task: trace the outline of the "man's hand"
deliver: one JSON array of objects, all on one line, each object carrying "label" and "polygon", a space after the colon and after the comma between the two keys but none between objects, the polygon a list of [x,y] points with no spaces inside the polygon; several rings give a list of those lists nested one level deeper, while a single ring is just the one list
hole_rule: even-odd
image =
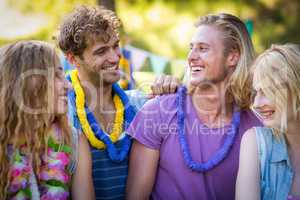
[{"label": "man's hand", "polygon": [[152,93],[148,94],[148,98],[152,98],[158,95],[174,93],[176,92],[176,90],[181,84],[180,80],[176,77],[169,75],[161,75],[157,77],[156,77],[155,81],[152,83],[151,88]]}]

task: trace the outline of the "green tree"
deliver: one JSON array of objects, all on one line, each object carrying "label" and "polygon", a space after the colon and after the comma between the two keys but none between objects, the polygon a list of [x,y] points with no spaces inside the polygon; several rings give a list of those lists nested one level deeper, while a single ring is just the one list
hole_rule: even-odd
[{"label": "green tree", "polygon": [[116,10],[115,0],[97,0],[97,3],[100,5],[102,5],[107,8],[114,11]]}]

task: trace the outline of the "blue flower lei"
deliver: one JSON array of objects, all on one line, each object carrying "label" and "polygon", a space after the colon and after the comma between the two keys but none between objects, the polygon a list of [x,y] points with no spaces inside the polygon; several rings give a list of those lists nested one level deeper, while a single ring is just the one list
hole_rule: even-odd
[{"label": "blue flower lei", "polygon": [[235,138],[237,134],[240,122],[240,112],[235,111],[233,115],[232,124],[231,122],[232,127],[226,137],[223,145],[213,156],[213,157],[206,162],[202,163],[198,163],[193,160],[191,155],[190,152],[188,144],[185,137],[185,133],[184,122],[185,118],[184,105],[186,97],[186,87],[180,87],[177,92],[176,102],[177,102],[178,111],[177,120],[178,126],[179,140],[183,154],[184,159],[187,166],[193,170],[199,172],[204,172],[208,171],[216,166],[224,160],[228,154],[235,140]]},{"label": "blue flower lei", "polygon": [[[87,119],[96,137],[100,140],[106,145],[106,149],[108,154],[108,156],[111,160],[112,161],[117,163],[121,162],[126,159],[131,146],[131,141],[130,136],[125,133],[125,135],[121,142],[121,148],[118,150],[110,139],[101,128],[101,127],[97,121],[93,114],[85,104],[85,110],[87,114]],[[119,84],[114,84],[113,83],[112,88],[115,94],[117,94],[120,98],[125,108],[124,115],[125,120],[124,121],[124,125],[123,130],[126,130],[133,119],[136,113],[135,109],[133,107],[130,103],[128,98],[126,94],[118,85]],[[69,94],[70,99],[71,103],[75,105],[75,101],[76,95],[74,91],[72,90]],[[69,76],[66,78],[70,81],[71,81]]]}]

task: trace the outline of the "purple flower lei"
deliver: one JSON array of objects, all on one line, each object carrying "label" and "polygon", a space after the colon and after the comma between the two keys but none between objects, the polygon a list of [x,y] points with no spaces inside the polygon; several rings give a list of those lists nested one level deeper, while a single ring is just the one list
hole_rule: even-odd
[{"label": "purple flower lei", "polygon": [[238,131],[239,126],[240,122],[240,112],[234,112],[233,117],[231,124],[231,128],[227,134],[225,141],[223,145],[213,156],[213,157],[206,162],[202,163],[198,163],[193,160],[191,156],[188,144],[185,135],[184,122],[185,118],[184,105],[186,97],[186,87],[180,87],[177,92],[176,102],[177,102],[178,111],[177,120],[178,126],[179,140],[183,154],[184,159],[187,166],[193,170],[199,172],[204,172],[208,171],[213,168],[219,164],[225,159],[229,152],[235,140],[235,137]]}]

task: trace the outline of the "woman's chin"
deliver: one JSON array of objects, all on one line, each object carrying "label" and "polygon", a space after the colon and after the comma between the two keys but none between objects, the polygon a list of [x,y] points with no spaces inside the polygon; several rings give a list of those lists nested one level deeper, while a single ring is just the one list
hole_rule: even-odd
[{"label": "woman's chin", "polygon": [[264,126],[271,128],[277,128],[281,126],[275,121],[276,120],[271,119],[263,119],[262,122]]},{"label": "woman's chin", "polygon": [[68,110],[68,107],[64,106],[65,107],[62,107],[55,109],[54,114],[57,115],[62,115],[67,114]]}]

